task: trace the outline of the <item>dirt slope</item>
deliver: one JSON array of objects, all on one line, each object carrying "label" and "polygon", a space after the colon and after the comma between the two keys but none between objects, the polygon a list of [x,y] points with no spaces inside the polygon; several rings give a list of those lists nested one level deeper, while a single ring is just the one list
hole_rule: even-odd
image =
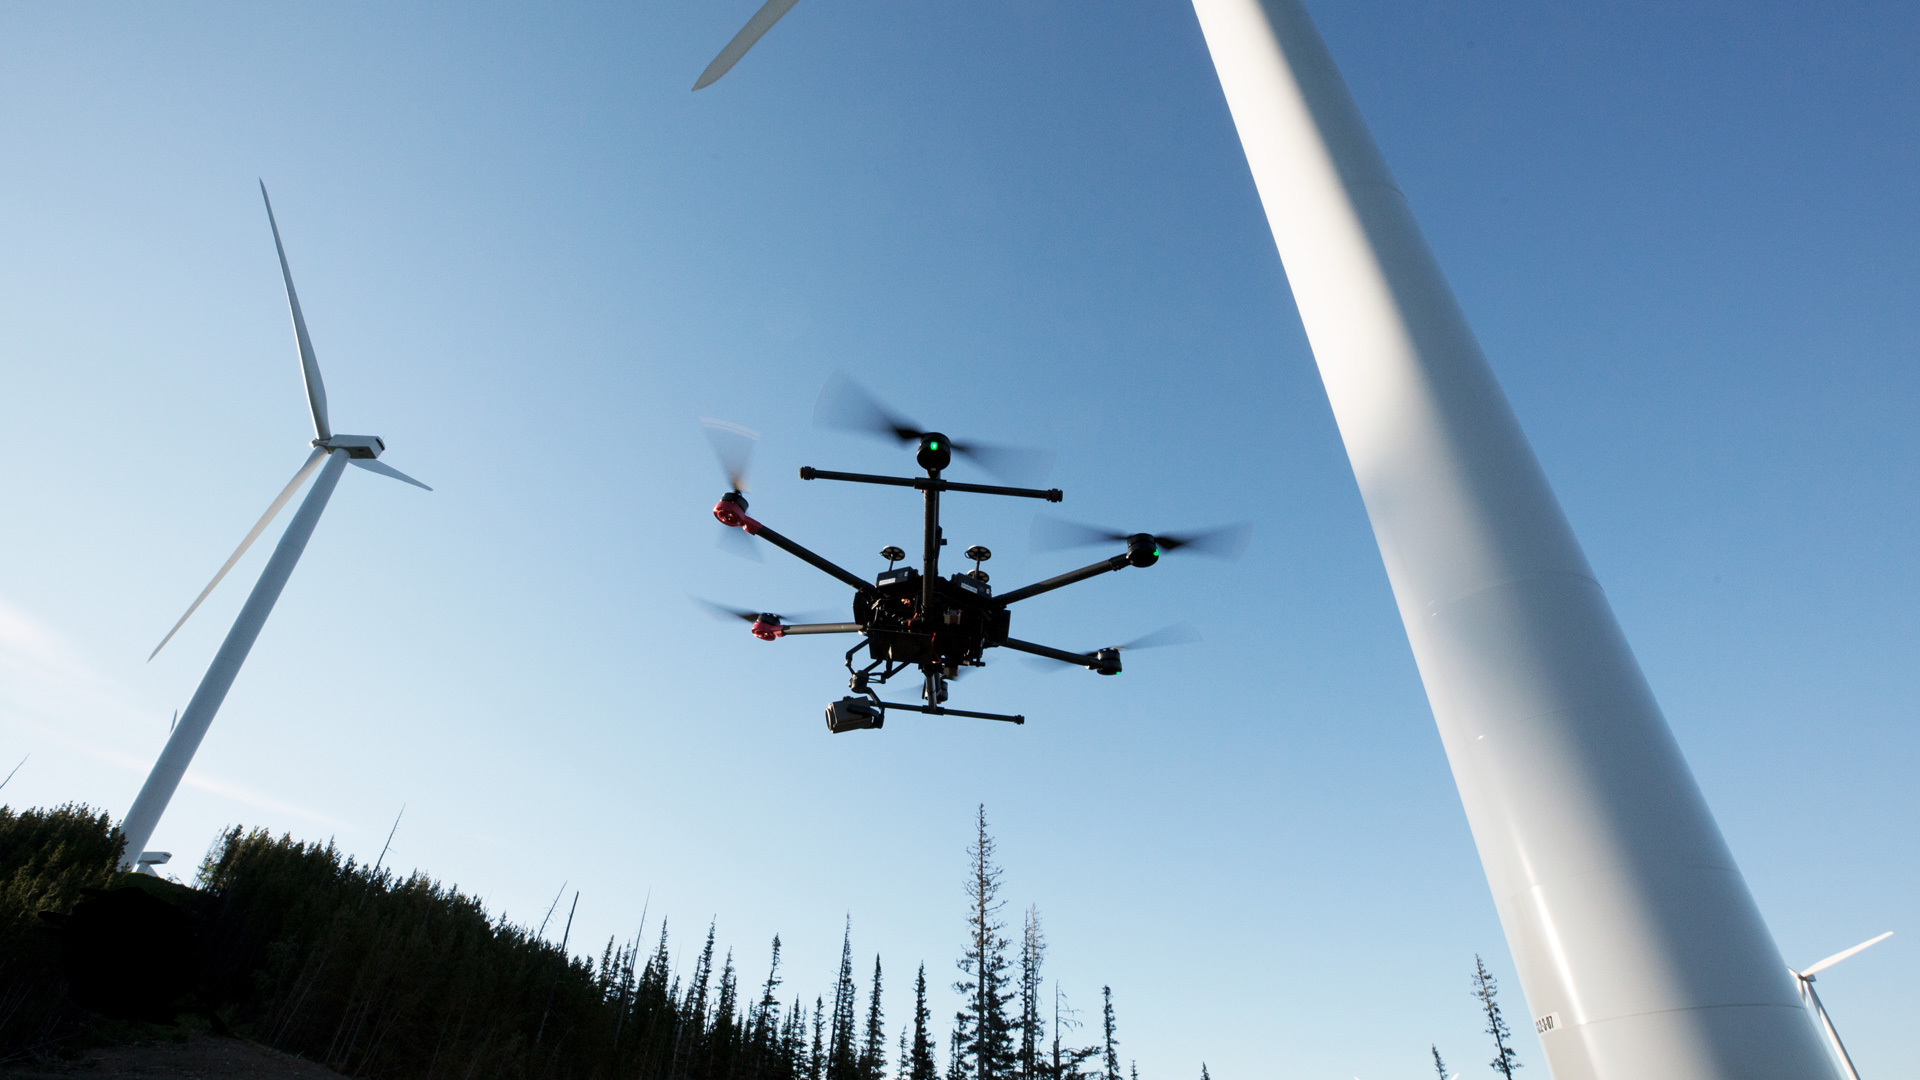
[{"label": "dirt slope", "polygon": [[340,1080],[340,1075],[318,1064],[240,1039],[214,1037],[195,1033],[184,1043],[154,1043],[89,1050],[74,1060],[0,1067],[0,1080]]}]

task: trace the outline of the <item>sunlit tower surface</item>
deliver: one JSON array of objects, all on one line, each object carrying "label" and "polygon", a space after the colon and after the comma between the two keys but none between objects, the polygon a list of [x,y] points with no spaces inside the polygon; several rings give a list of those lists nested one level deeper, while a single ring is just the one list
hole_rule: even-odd
[{"label": "sunlit tower surface", "polygon": [[1835,1075],[1767,928],[1533,453],[1328,51],[1298,0],[1193,0],[1353,467],[1550,1068],[1556,1080],[1798,1080]]}]

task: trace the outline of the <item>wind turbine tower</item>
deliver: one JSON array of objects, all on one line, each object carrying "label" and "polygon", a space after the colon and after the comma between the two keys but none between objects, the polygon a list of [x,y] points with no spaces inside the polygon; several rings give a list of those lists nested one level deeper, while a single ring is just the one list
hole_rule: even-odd
[{"label": "wind turbine tower", "polygon": [[1332,59],[1299,0],[1193,0],[1354,470],[1542,1044],[1555,1080],[1802,1080],[1835,1076],[1785,965],[1541,468]]},{"label": "wind turbine tower", "polygon": [[330,424],[326,393],[264,183],[260,184],[282,271],[314,433],[309,456],[244,539],[150,656],[160,651],[246,552],[308,478],[319,472],[183,713],[123,822],[122,867],[130,870],[143,861],[142,853],[306,546],[346,466],[350,464],[426,489],[425,485],[378,460],[386,445],[378,436],[335,435]]}]

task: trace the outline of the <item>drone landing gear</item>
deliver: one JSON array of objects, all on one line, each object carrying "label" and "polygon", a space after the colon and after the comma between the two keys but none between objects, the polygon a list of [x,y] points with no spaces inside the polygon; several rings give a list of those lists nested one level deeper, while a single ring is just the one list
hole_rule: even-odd
[{"label": "drone landing gear", "polygon": [[882,727],[886,710],[895,709],[933,715],[949,715],[1024,724],[1024,716],[948,708],[936,705],[920,705],[882,701],[875,697],[850,696],[830,704],[825,712],[829,731],[836,734],[851,730],[878,729]]},{"label": "drone landing gear", "polygon": [[928,704],[916,704],[882,701],[871,687],[871,682],[885,683],[888,679],[914,665],[873,660],[862,668],[854,669],[852,657],[869,643],[863,641],[847,651],[845,659],[850,674],[849,685],[856,693],[831,704],[826,709],[827,726],[832,733],[883,727],[885,710],[894,709],[932,715],[948,715],[1024,724],[1024,715],[1002,714],[945,707],[947,675],[939,669],[926,673],[923,694]]}]

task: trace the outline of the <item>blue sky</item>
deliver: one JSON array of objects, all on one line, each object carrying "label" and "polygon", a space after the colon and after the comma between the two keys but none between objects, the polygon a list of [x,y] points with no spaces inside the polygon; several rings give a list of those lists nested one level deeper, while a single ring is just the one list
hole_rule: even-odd
[{"label": "blue sky", "polygon": [[[1477,950],[1520,1002],[1499,929],[1354,485],[1192,12],[1181,4],[804,2],[721,84],[686,90],[754,3],[675,0],[640,5],[16,6],[0,17],[0,420],[12,467],[0,472],[0,768],[31,752],[6,799],[124,809],[266,557],[263,543],[151,665],[144,657],[303,458],[307,419],[256,177],[270,185],[340,430],[384,435],[392,463],[436,487],[431,494],[351,471],[154,840],[190,865],[225,824],[266,825],[372,857],[404,802],[393,862],[457,883],[513,918],[537,923],[563,881],[582,892],[575,940],[591,948],[663,913],[689,938],[712,917],[750,974],[780,931],[792,990],[825,990],[846,914],[859,952],[885,955],[896,1025],[915,963],[943,986],[961,946],[963,848],[981,802],[1000,838],[1010,909],[1040,907],[1061,987],[1089,1015],[1106,983],[1143,1078],[1417,1076],[1430,1043],[1473,1076],[1488,1055],[1465,983]],[[1919,534],[1920,114],[1920,12],[1906,4],[1543,4],[1310,4],[1542,459],[1789,961],[1803,964],[1889,928],[1898,936],[1821,978],[1822,991],[1864,1074],[1920,1059],[1916,858]],[[796,466],[902,469],[905,454],[811,426],[813,396],[843,367],[908,414],[958,435],[1055,447],[1066,515],[1132,530],[1253,521],[1254,542],[1240,563],[1171,559],[1022,606],[1021,636],[1085,648],[1189,620],[1206,642],[1142,655],[1114,680],[1000,662],[960,683],[956,704],[1026,712],[1026,727],[900,718],[881,733],[828,737],[819,711],[844,688],[832,639],[760,643],[699,613],[687,594],[772,609],[838,606],[842,587],[790,560],[744,563],[714,548],[717,475],[695,417],[714,414],[761,430],[754,514],[864,573],[883,544],[914,545],[918,506],[908,494],[801,484]],[[954,498],[948,535],[993,547],[996,586],[1078,565],[1026,550],[1033,507]]]}]

